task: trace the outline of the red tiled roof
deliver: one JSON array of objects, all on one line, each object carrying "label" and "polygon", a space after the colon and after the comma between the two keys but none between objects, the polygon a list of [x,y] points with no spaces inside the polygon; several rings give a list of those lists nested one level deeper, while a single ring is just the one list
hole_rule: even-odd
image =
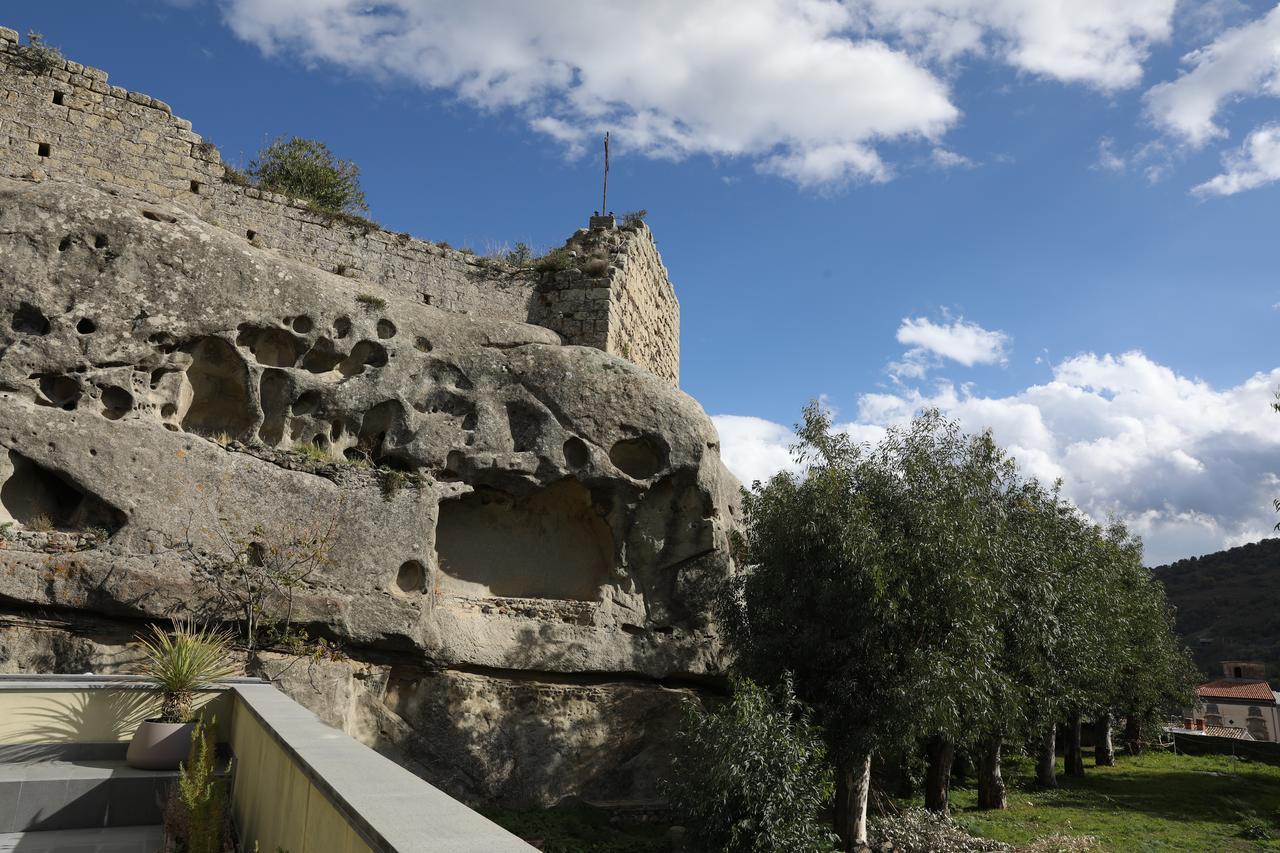
[{"label": "red tiled roof", "polygon": [[1213,698],[1243,700],[1255,703],[1275,704],[1275,696],[1266,680],[1248,680],[1224,678],[1204,683],[1197,687],[1197,695],[1203,698]]},{"label": "red tiled roof", "polygon": [[1233,727],[1206,726],[1205,734],[1209,736],[1213,736],[1246,740],[1254,740],[1253,736],[1243,728]]}]

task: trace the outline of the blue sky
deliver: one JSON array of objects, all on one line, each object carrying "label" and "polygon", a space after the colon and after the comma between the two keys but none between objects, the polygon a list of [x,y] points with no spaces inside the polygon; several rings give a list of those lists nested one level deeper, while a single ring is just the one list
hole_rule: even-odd
[{"label": "blue sky", "polygon": [[787,429],[808,399],[820,397],[836,410],[841,427],[870,440],[923,404],[939,404],[972,429],[991,427],[1034,474],[1064,478],[1068,494],[1098,518],[1118,513],[1145,535],[1152,563],[1267,536],[1280,461],[1280,417],[1267,408],[1280,377],[1275,341],[1280,299],[1280,12],[1264,3],[1076,0],[713,0],[704,3],[594,4],[396,0],[375,5],[326,0],[142,2],[11,3],[1,24],[40,31],[71,58],[109,70],[112,82],[166,100],[235,163],[282,133],[316,137],[360,165],[372,216],[389,228],[482,251],[503,243],[559,244],[599,205],[598,132],[609,127],[617,140],[610,184],[613,210],[645,208],[682,302],[682,386],[718,419],[729,465],[745,480],[784,466]]}]

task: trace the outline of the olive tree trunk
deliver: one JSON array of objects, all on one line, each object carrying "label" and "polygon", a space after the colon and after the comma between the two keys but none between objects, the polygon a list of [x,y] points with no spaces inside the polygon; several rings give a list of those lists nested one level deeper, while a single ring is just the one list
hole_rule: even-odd
[{"label": "olive tree trunk", "polygon": [[952,765],[955,754],[954,743],[949,739],[938,735],[928,739],[926,747],[928,762],[925,791],[925,805],[928,810],[947,815],[949,806],[949,793]]},{"label": "olive tree trunk", "polygon": [[1135,714],[1130,714],[1126,719],[1123,737],[1126,753],[1135,756],[1140,754],[1142,750],[1141,735],[1141,727],[1140,718]]},{"label": "olive tree trunk", "polygon": [[1082,726],[1081,715],[1079,711],[1072,711],[1067,728],[1067,741],[1064,751],[1065,764],[1064,773],[1069,776],[1084,776],[1084,767],[1081,740]]},{"label": "olive tree trunk", "polygon": [[871,758],[869,753],[861,757],[843,759],[837,768],[836,791],[834,807],[835,829],[841,841],[842,849],[848,853],[867,841],[867,810],[870,781]]},{"label": "olive tree trunk", "polygon": [[1005,809],[1007,805],[1004,783],[1001,772],[1001,758],[1002,740],[998,735],[983,740],[979,745],[977,754],[978,772],[978,808],[983,809]]},{"label": "olive tree trunk", "polygon": [[1102,714],[1096,722],[1095,743],[1095,766],[1114,766],[1115,762],[1112,740],[1112,715],[1109,711]]},{"label": "olive tree trunk", "polygon": [[1037,787],[1049,789],[1057,788],[1056,771],[1056,724],[1050,724],[1046,729],[1040,740],[1037,752],[1036,783]]}]

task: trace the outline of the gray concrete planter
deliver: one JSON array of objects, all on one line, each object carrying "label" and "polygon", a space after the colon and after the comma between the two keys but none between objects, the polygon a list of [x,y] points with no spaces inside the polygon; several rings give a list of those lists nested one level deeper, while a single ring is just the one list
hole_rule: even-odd
[{"label": "gray concrete planter", "polygon": [[155,720],[147,720],[141,723],[128,748],[126,759],[130,767],[147,770],[175,770],[187,759],[196,722],[180,723],[168,723]]}]

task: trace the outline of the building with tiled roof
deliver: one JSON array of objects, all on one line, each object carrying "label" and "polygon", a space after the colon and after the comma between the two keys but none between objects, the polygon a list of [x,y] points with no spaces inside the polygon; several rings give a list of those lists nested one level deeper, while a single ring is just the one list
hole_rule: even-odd
[{"label": "building with tiled roof", "polygon": [[1228,661],[1223,663],[1223,676],[1200,685],[1196,688],[1197,702],[1190,715],[1194,727],[1206,733],[1224,737],[1240,737],[1232,732],[1243,732],[1252,740],[1280,742],[1280,695],[1273,691],[1265,676],[1262,664],[1254,662]]}]

